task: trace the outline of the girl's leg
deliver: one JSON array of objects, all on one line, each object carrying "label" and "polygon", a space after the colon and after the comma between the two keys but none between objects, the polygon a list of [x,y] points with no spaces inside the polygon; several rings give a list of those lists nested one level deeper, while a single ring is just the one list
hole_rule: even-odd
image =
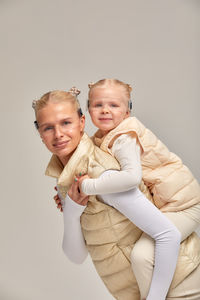
[{"label": "girl's leg", "polygon": [[167,218],[170,219],[180,232],[181,234],[181,241],[182,241],[187,238],[190,234],[196,230],[200,224],[200,204],[199,204],[192,206],[192,207],[182,211],[178,212],[170,212],[164,213]]},{"label": "girl's leg", "polygon": [[[150,287],[153,274],[154,262],[154,241],[150,237],[145,234],[144,233],[134,246],[131,257],[131,259],[134,273],[136,277],[139,287],[142,298],[145,298],[148,294],[149,289]],[[164,213],[176,226],[179,230],[181,234],[181,241],[187,238],[190,234],[196,230],[199,224],[197,220],[200,220],[200,203],[186,210],[180,212],[176,212]]]},{"label": "girl's leg", "polygon": [[[155,267],[153,268],[153,279],[150,275],[151,282],[150,285],[150,289],[146,298],[148,300],[161,300],[165,299],[174,274],[180,245],[180,234],[176,227],[142,194],[138,188],[136,188],[129,191],[121,193],[104,195],[101,196],[104,202],[114,207],[128,218],[138,227],[145,232],[155,240]],[[154,247],[152,247],[153,251],[152,257],[154,257]],[[152,261],[149,265],[152,266]]]}]

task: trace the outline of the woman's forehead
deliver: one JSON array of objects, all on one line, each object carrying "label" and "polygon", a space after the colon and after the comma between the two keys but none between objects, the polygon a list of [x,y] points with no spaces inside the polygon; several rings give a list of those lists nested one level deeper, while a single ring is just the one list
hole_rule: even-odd
[{"label": "woman's forehead", "polygon": [[41,122],[45,121],[45,122],[57,119],[65,118],[74,117],[77,115],[77,112],[73,104],[69,102],[49,102],[46,106],[39,110],[37,114],[37,120]]}]

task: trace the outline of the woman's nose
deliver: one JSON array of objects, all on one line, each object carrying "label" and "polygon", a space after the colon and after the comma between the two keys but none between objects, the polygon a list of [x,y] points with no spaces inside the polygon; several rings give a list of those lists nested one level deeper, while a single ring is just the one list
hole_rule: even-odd
[{"label": "woman's nose", "polygon": [[55,128],[55,137],[58,138],[62,137],[63,135],[63,133],[60,127],[58,126],[56,127]]}]

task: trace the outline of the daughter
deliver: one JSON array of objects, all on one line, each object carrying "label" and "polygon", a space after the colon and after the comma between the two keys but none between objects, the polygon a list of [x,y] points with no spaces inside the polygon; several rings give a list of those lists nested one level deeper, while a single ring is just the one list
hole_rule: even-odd
[{"label": "daughter", "polygon": [[[159,219],[155,219],[151,210],[146,207],[150,204],[144,198],[137,187],[141,180],[141,176],[152,193],[155,205],[163,211],[170,220],[174,223],[181,233],[181,240],[183,240],[189,235],[198,227],[200,220],[200,191],[198,183],[187,168],[177,156],[169,151],[155,136],[152,132],[143,126],[135,117],[130,118],[130,111],[132,104],[130,97],[131,87],[123,82],[113,79],[105,79],[90,85],[88,105],[90,115],[95,126],[99,128],[93,139],[95,143],[103,150],[116,157],[121,167],[121,171],[106,171],[99,178],[93,179],[88,179],[86,175],[79,178],[79,187],[85,195],[103,195],[103,201],[108,204],[114,207],[121,212],[145,232],[155,239],[155,265],[153,275],[152,274],[154,259],[154,242],[144,233],[133,249],[132,256],[133,269],[140,289],[142,299],[148,294],[147,299],[165,299],[174,272],[175,264],[171,265],[164,257],[160,248],[160,242],[156,238],[158,235],[149,231],[160,227]],[[132,194],[126,194],[126,197],[121,197],[119,192],[132,190]],[[170,246],[165,245],[165,250],[168,255],[172,249]],[[111,197],[108,193],[118,193]],[[177,257],[174,252],[174,258]]]}]

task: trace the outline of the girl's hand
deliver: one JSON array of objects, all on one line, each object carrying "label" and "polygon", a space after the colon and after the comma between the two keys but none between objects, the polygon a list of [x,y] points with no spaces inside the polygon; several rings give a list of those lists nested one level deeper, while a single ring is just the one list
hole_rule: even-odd
[{"label": "girl's hand", "polygon": [[[57,193],[54,197],[54,200],[56,204],[58,209],[62,212],[63,211],[62,207],[61,200],[58,195]],[[53,188],[57,191],[57,187]]]},{"label": "girl's hand", "polygon": [[81,191],[79,187],[79,179],[77,178],[75,178],[75,180],[68,191],[68,194],[71,199],[75,202],[80,205],[84,205],[83,206],[87,205],[88,199],[89,201],[89,196],[88,196],[81,192]]},{"label": "girl's hand", "polygon": [[81,192],[81,186],[84,179],[91,178],[86,174],[82,175],[78,174],[80,175],[76,177],[78,181],[79,189]]}]

